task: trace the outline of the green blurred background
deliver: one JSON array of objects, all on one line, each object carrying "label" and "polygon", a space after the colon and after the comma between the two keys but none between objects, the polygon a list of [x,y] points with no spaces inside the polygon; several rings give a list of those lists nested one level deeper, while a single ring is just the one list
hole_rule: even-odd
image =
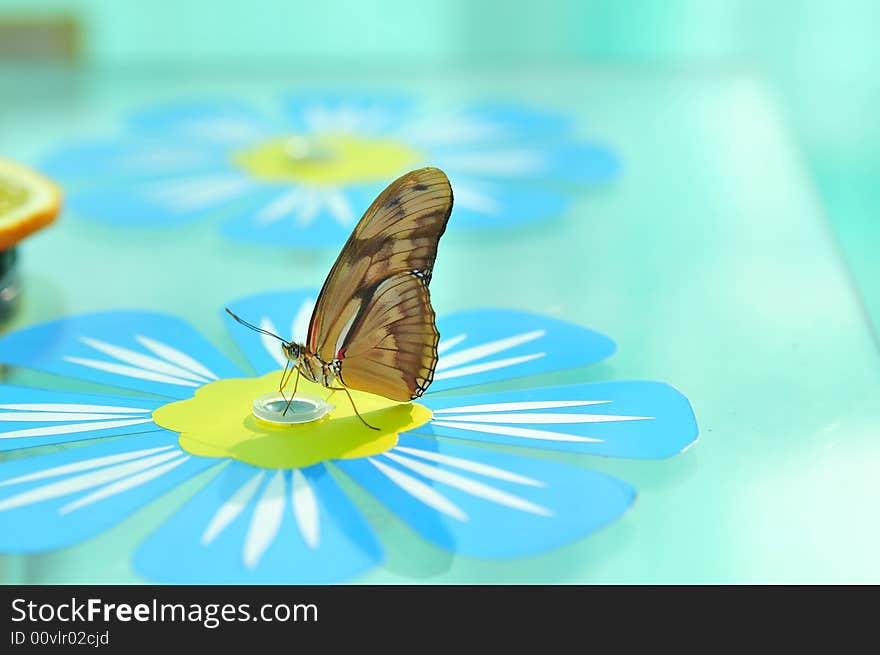
[{"label": "green blurred background", "polygon": [[[611,143],[623,155],[624,173],[612,188],[584,191],[568,221],[487,239],[449,233],[432,290],[444,312],[495,303],[563,316],[614,336],[620,352],[601,366],[545,377],[535,384],[646,378],[668,380],[690,397],[702,428],[698,446],[665,462],[620,461],[546,453],[539,456],[594,467],[630,481],[642,492],[637,508],[612,527],[570,546],[524,562],[475,562],[440,554],[386,521],[389,562],[366,581],[833,582],[880,581],[878,502],[880,259],[873,253],[880,240],[880,75],[880,1],[683,0],[518,2],[453,0],[301,3],[275,0],[124,3],[99,0],[36,2],[0,0],[0,149],[36,162],[54,144],[82,133],[114,133],[123,111],[144,102],[219,89],[264,97],[311,83],[399,85],[432,100],[475,92],[527,99],[573,110],[583,135]],[[335,253],[268,259],[264,251],[221,242],[212,225],[183,226],[179,232],[132,239],[129,233],[69,217],[27,246],[24,272],[50,291],[31,295],[11,329],[62,314],[129,305],[179,313],[217,342],[224,336],[214,311],[227,299],[262,289],[270,279],[304,287],[329,268]],[[78,547],[40,556],[0,558],[0,581],[131,581],[127,553],[173,509],[173,501],[153,504],[110,533]],[[185,277],[213,282],[191,295],[166,293]],[[486,268],[478,286],[463,278],[478,257]],[[40,384],[22,373],[13,382]],[[234,272],[217,263],[236,261]],[[58,260],[75,264],[57,271]]]},{"label": "green blurred background", "polygon": [[146,4],[103,0],[0,0],[0,66],[19,69],[24,62],[67,61],[89,70],[113,71],[210,70],[319,70],[343,67],[389,71],[425,70],[428,75],[461,65],[500,66],[519,65],[563,67],[582,65],[710,72],[721,70],[745,70],[762,75],[776,91],[788,125],[799,142],[876,330],[880,323],[880,258],[873,254],[880,237],[880,74],[880,2],[869,0],[565,0],[534,2],[499,0],[408,0],[292,2],[287,0],[252,0],[245,2],[154,0]]}]

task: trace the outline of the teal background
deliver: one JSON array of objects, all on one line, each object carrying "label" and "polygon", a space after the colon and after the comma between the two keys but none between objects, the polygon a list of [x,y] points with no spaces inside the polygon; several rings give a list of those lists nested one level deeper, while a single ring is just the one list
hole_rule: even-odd
[{"label": "teal background", "polygon": [[[32,162],[61,140],[116,129],[120,112],[150,102],[203,93],[232,93],[269,108],[278,92],[321,86],[406,90],[439,107],[451,99],[498,97],[535,101],[575,114],[583,136],[603,138],[619,150],[626,167],[618,182],[579,192],[577,205],[559,222],[507,233],[445,235],[432,288],[439,313],[494,304],[548,313],[609,334],[618,342],[619,353],[602,365],[528,381],[542,385],[585,380],[656,379],[671,382],[691,399],[701,426],[701,442],[681,456],[657,463],[543,453],[537,455],[618,474],[641,491],[636,508],[611,527],[566,548],[532,559],[500,563],[454,558],[424,544],[373,501],[357,496],[389,551],[389,561],[366,582],[878,582],[880,427],[880,259],[875,254],[880,238],[880,98],[879,3],[713,1],[524,3],[466,2],[293,3],[179,3],[47,2],[0,2],[0,17],[64,12],[81,17],[85,30],[81,58],[73,64],[8,60],[0,65],[0,150]],[[319,285],[336,253],[272,253],[223,241],[211,220],[164,232],[139,232],[65,219],[24,246],[25,303],[9,328],[92,309],[141,307],[179,313],[217,342],[228,345],[215,311],[230,298],[281,286]],[[131,549],[199,485],[198,479],[92,542],[50,555],[0,558],[0,580],[8,582],[136,581],[127,559]],[[13,382],[67,385],[22,371],[8,371]]]},{"label": "teal background", "polygon": [[[71,16],[82,26],[80,64],[87,69],[156,76],[186,69],[199,76],[234,70],[248,75],[260,71],[294,74],[331,69],[418,71],[443,79],[456,68],[478,65],[490,68],[541,64],[558,69],[588,63],[605,67],[709,74],[721,70],[747,70],[765,79],[778,99],[786,127],[794,133],[862,294],[865,307],[880,335],[880,257],[872,256],[873,245],[880,242],[880,120],[880,74],[880,3],[872,0],[561,0],[547,2],[496,0],[407,0],[295,2],[287,0],[216,1],[208,0],[154,0],[148,3],[127,3],[108,0],[0,0],[0,18]],[[7,83],[2,93],[14,93]]]}]

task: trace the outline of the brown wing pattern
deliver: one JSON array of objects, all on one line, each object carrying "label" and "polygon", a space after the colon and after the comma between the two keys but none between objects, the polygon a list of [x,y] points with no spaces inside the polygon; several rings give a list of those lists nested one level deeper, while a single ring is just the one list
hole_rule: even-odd
[{"label": "brown wing pattern", "polygon": [[440,237],[444,232],[452,207],[452,191],[446,175],[437,168],[425,168],[408,173],[391,184],[370,206],[348,240],[322,288],[310,323],[308,347],[326,361],[342,359],[341,380],[347,386],[403,401],[420,396],[430,383],[437,358],[436,348],[438,339],[428,288]]},{"label": "brown wing pattern", "polygon": [[340,375],[342,383],[353,388],[374,392],[396,401],[407,401],[421,396],[433,379],[439,336],[427,289],[422,280],[407,273],[402,273],[383,281],[370,296],[362,313],[362,318],[352,330],[349,343],[345,348]]}]

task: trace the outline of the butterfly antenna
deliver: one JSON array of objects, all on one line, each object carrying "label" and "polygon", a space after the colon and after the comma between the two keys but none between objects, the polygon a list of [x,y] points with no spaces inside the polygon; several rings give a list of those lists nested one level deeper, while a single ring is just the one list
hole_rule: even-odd
[{"label": "butterfly antenna", "polygon": [[225,310],[235,321],[252,330],[257,332],[277,339],[287,346],[290,342],[284,339],[278,335],[270,331],[266,330],[244,320],[234,313],[229,308],[225,308]]}]

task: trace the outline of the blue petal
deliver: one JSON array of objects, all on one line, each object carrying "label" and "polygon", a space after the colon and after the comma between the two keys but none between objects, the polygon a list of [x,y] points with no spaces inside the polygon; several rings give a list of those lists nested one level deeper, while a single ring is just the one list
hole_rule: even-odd
[{"label": "blue petal", "polygon": [[182,143],[168,140],[145,140],[126,138],[115,140],[96,140],[68,144],[50,153],[42,162],[41,169],[50,176],[61,180],[90,181],[107,185],[111,182],[184,174],[196,174],[227,169],[224,152],[203,145]]},{"label": "blue petal", "polygon": [[[229,308],[243,319],[259,326],[265,326],[286,340],[297,340],[304,343],[313,305],[319,293],[314,289],[302,289],[294,291],[273,292],[250,296],[230,302]],[[224,312],[222,315],[233,339],[258,374],[261,375],[284,367],[283,360],[278,359],[282,354],[280,343],[270,337],[263,338],[257,334],[236,323]],[[294,327],[299,322],[299,328]]]},{"label": "blue petal", "polygon": [[256,143],[263,139],[271,137],[279,132],[280,124],[247,105],[226,99],[207,99],[181,102],[149,108],[132,114],[128,123],[134,131],[147,135],[217,145],[238,146]]},{"label": "blue petal", "polygon": [[601,360],[612,354],[615,348],[613,341],[598,333],[574,324],[531,313],[511,310],[470,310],[442,317],[437,321],[441,337],[439,347],[440,357],[429,393],[581,366]]},{"label": "blue petal", "polygon": [[[418,429],[419,433],[485,442],[627,458],[664,458],[677,454],[694,443],[698,435],[698,427],[688,400],[670,385],[657,382],[628,381],[541,388],[496,393],[439,398],[427,394],[422,401],[435,413],[432,422]],[[571,404],[598,401],[602,404]]]},{"label": "blue petal", "polygon": [[395,129],[410,115],[412,102],[409,98],[401,96],[363,93],[317,91],[309,93],[300,93],[287,97],[283,103],[288,120],[290,131],[303,134],[327,133],[334,134],[349,132],[368,136],[385,134]]},{"label": "blue petal", "polygon": [[232,461],[218,476],[143,544],[136,554],[135,567],[144,576],[154,581],[170,583],[278,584],[289,583],[329,583],[345,580],[377,565],[382,559],[381,549],[367,524],[330,476],[323,464],[296,471],[269,471]]},{"label": "blue petal", "polygon": [[545,166],[541,169],[541,174],[547,178],[565,182],[578,183],[604,182],[613,179],[619,175],[621,168],[620,160],[614,152],[606,146],[601,144],[581,143],[548,149]]},{"label": "blue petal", "polygon": [[556,182],[575,184],[601,183],[614,179],[620,173],[621,165],[618,156],[606,145],[584,142],[585,143],[551,144],[525,143],[502,146],[495,145],[471,151],[437,147],[432,150],[430,159],[435,165],[444,169],[451,179],[471,179],[512,183]]},{"label": "blue petal", "polygon": [[218,378],[233,377],[241,374],[224,356],[184,321],[169,315],[135,311],[115,311],[89,314],[56,320],[10,333],[0,338],[0,361],[7,364],[174,398],[189,398],[197,387]]},{"label": "blue petal", "polygon": [[261,187],[253,181],[234,169],[221,169],[219,162],[213,170],[178,176],[126,182],[115,184],[102,184],[80,189],[71,194],[68,203],[69,210],[75,214],[122,225],[152,227],[176,226],[222,209],[247,206]]},{"label": "blue petal", "polygon": [[322,205],[304,225],[300,220],[300,208],[292,208],[276,219],[268,221],[263,218],[279,200],[283,201],[284,196],[301,188],[294,185],[271,185],[252,195],[247,206],[242,206],[231,220],[223,225],[222,232],[228,237],[239,241],[279,247],[314,248],[339,248],[344,244],[360,217],[383,187],[369,187],[372,195],[359,193],[360,187],[339,188],[331,191],[349,205],[351,221],[342,223],[328,204]]},{"label": "blue petal", "polygon": [[[240,241],[278,247],[313,248],[341,248],[353,230],[356,221],[384,189],[386,184],[359,185],[337,190],[351,208],[352,224],[342,224],[326,205],[318,210],[307,225],[298,224],[298,210],[292,210],[281,218],[270,222],[260,221],[260,216],[294,187],[275,186],[250,194],[248,202],[235,211],[238,215],[223,226],[222,231],[227,237]],[[568,195],[554,190],[532,186],[511,185],[507,183],[468,181],[466,194],[463,186],[457,187],[453,179],[453,188],[460,189],[449,225],[450,230],[474,228],[508,229],[516,225],[545,220],[559,216],[564,213],[570,204]]]},{"label": "blue petal", "polygon": [[0,451],[4,451],[160,430],[152,421],[152,411],[163,403],[137,398],[43,390],[4,385],[0,385]]},{"label": "blue petal", "polygon": [[[314,214],[306,225],[298,224],[299,212],[295,207],[278,219],[270,221],[261,220],[261,216],[296,187],[274,185],[249,195],[247,204],[242,204],[236,211],[237,216],[224,225],[222,230],[227,237],[240,241],[279,247],[314,248],[341,248],[351,233],[356,221],[386,186],[386,184],[358,185],[337,189],[336,193],[346,201],[351,211],[352,223],[342,224],[326,204]],[[490,182],[468,179],[459,186],[453,178],[452,183],[456,191],[456,202],[449,226],[450,230],[474,228],[508,229],[516,225],[545,220],[559,216],[565,212],[570,203],[568,194],[534,185],[512,185],[506,182]]]},{"label": "blue petal", "polygon": [[567,465],[512,456],[406,434],[401,436],[398,446],[382,455],[365,459],[338,461],[337,465],[428,541],[464,556],[491,558],[512,558],[537,554],[581,538],[621,516],[633,502],[636,492],[625,483],[604,474]]},{"label": "blue petal", "polygon": [[7,553],[31,553],[66,547],[83,541],[111,528],[148,503],[210,466],[216,464],[216,460],[188,456],[177,445],[177,435],[162,431],[0,464],[0,550]]}]

